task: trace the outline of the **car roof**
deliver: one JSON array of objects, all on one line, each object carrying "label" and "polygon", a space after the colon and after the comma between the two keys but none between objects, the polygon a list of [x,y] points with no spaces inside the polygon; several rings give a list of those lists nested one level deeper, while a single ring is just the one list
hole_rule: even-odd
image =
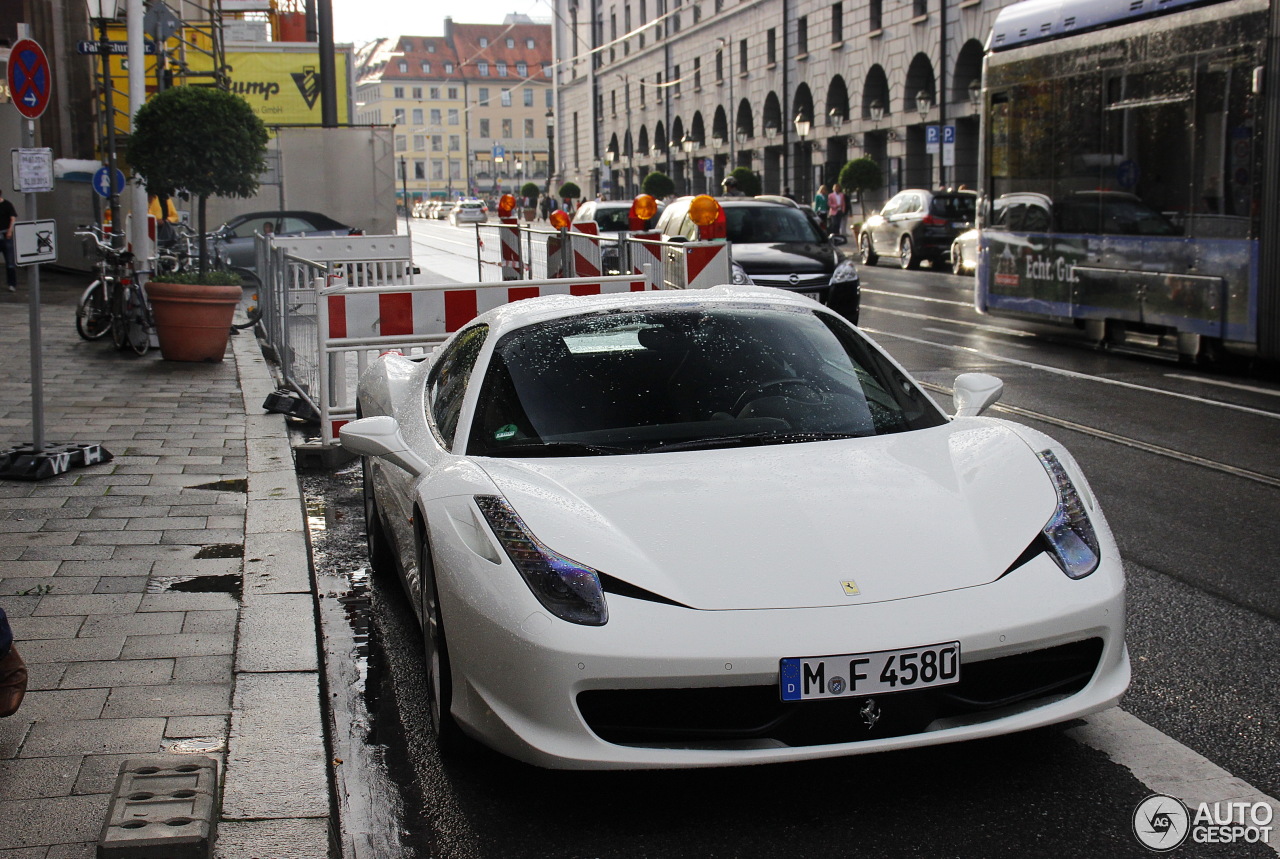
[{"label": "car roof", "polygon": [[474,322],[488,324],[495,336],[536,323],[586,314],[638,310],[654,310],[714,302],[727,306],[740,305],[788,307],[810,310],[819,308],[811,299],[784,290],[755,286],[724,285],[705,289],[689,290],[654,290],[643,292],[608,293],[588,296],[554,295],[531,298],[503,305],[479,315]]}]

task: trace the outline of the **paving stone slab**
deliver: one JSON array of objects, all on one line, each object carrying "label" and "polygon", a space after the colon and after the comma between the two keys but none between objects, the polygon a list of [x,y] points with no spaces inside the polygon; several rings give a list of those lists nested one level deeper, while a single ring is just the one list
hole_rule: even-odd
[{"label": "paving stone slab", "polygon": [[95,615],[87,618],[80,631],[80,637],[87,637],[137,635],[158,635],[181,633],[184,620],[182,611],[160,612],[109,615]]},{"label": "paving stone slab", "polygon": [[144,593],[150,577],[144,575],[129,577],[105,577],[99,580],[95,586],[93,592],[99,594]]},{"label": "paving stone slab", "polygon": [[95,662],[73,663],[66,665],[58,686],[64,689],[105,688],[164,685],[172,682],[176,662],[172,657],[141,660],[120,660],[109,662]]},{"label": "paving stone slab", "polygon": [[96,719],[102,715],[103,707],[107,700],[109,689],[45,690],[28,691],[19,710],[12,718],[20,718],[32,721],[75,719]]},{"label": "paving stone slab", "polygon": [[60,616],[56,617],[41,617],[9,618],[15,640],[19,642],[41,639],[59,639],[74,638],[79,632],[85,618],[80,616]]},{"label": "paving stone slab", "polygon": [[82,760],[80,754],[63,757],[32,759],[0,760],[0,802],[22,799],[67,796],[71,794]]},{"label": "paving stone slab", "polygon": [[235,631],[237,625],[238,611],[187,611],[185,615],[183,626],[181,631],[185,633],[199,633],[206,632],[231,633]]},{"label": "paving stone slab", "polygon": [[186,545],[203,546],[221,544],[242,543],[244,538],[244,532],[239,529],[212,529],[206,528],[198,530],[177,530],[161,532],[160,543],[167,545]]},{"label": "paving stone slab", "polygon": [[99,579],[95,577],[56,577],[51,576],[36,578],[8,578],[0,579],[0,596],[37,594],[42,596],[56,593],[64,595],[93,594]]},{"label": "paving stone slab", "polygon": [[310,558],[305,536],[300,532],[277,534],[247,534],[245,539],[244,590],[246,595],[261,593],[310,593],[312,589],[310,570]]},{"label": "paving stone slab", "polygon": [[219,835],[214,852],[215,859],[242,859],[255,856],[271,857],[275,859],[312,859],[329,856],[329,822],[325,819],[301,819],[296,820],[244,821],[222,821],[219,826]]},{"label": "paving stone slab", "polygon": [[326,758],[316,674],[244,674],[237,677],[223,801],[224,820],[261,820],[271,818],[326,818],[329,813]]},{"label": "paving stone slab", "polygon": [[147,560],[66,560],[58,565],[57,576],[92,576],[107,577],[120,576],[129,577],[147,575],[155,562]]},{"label": "paving stone slab", "polygon": [[268,594],[249,597],[240,614],[239,629],[239,646],[236,652],[236,669],[241,672],[318,671],[318,655],[312,595],[308,594]]},{"label": "paving stone slab", "polygon": [[138,659],[189,656],[210,656],[234,653],[233,636],[228,634],[200,633],[196,634],[155,635],[135,635],[127,638],[119,657],[126,659]]},{"label": "paving stone slab", "polygon": [[168,718],[165,733],[165,738],[187,738],[216,737],[226,741],[229,729],[229,717],[221,715],[198,715],[194,716],[178,715]]},{"label": "paving stone slab", "polygon": [[135,718],[129,719],[61,720],[54,722],[35,722],[24,742],[21,754],[23,758],[62,756],[79,753],[90,754],[151,754],[160,752],[165,722],[164,718]]},{"label": "paving stone slab", "polygon": [[33,613],[35,616],[118,614],[137,611],[143,598],[143,594],[97,594],[59,595],[55,593],[41,597],[40,604]]},{"label": "paving stone slab", "polygon": [[301,532],[304,528],[303,510],[299,500],[287,499],[285,500],[252,500],[248,507],[244,527],[246,534],[271,534],[285,532]]},{"label": "paving stone slab", "polygon": [[157,545],[151,546],[132,545],[128,546],[117,546],[110,557],[114,560],[147,560],[159,562],[165,561],[192,560],[200,547],[192,545]]},{"label": "paving stone slab", "polygon": [[178,682],[221,682],[233,677],[233,656],[228,653],[223,655],[207,656],[179,657],[175,661],[173,679]]},{"label": "paving stone slab", "polygon": [[126,641],[125,637],[117,635],[103,637],[29,641],[24,643],[20,651],[29,668],[42,663],[63,663],[111,660],[119,659]]},{"label": "paving stone slab", "polygon": [[128,719],[152,716],[189,716],[214,715],[230,712],[231,683],[221,684],[171,684],[160,686],[117,687],[111,690],[101,714],[103,719]]},{"label": "paving stone slab", "polygon": [[[109,804],[109,794],[74,796],[45,799],[32,799],[0,802],[0,819],[7,822],[0,828],[0,849],[19,848],[39,845],[84,843],[95,840]],[[56,831],[49,832],[49,821],[58,821]]]},{"label": "paving stone slab", "polygon": [[208,593],[195,593],[173,592],[169,593],[148,594],[144,596],[138,609],[140,613],[154,612],[191,611],[234,611],[240,606],[234,595],[220,592]]}]

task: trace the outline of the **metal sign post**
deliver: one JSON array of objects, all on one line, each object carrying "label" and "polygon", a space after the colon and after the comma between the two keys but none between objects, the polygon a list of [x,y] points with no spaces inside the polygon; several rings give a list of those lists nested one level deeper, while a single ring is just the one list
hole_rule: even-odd
[{"label": "metal sign post", "polygon": [[[28,272],[30,348],[32,399],[32,444],[0,452],[0,479],[40,480],[65,472],[71,467],[110,461],[112,455],[98,444],[50,445],[45,442],[43,387],[39,259],[57,251],[52,241],[54,221],[34,222],[37,209],[37,194],[33,191],[25,194],[26,217],[33,219],[20,231],[16,226],[7,252],[15,255],[19,231],[29,235],[40,252],[33,254]],[[51,75],[48,61],[41,47],[31,39],[21,38],[11,49],[8,73],[10,91],[13,95],[13,104],[26,119],[22,124],[23,150],[33,150],[35,145],[35,121],[48,105],[51,89]],[[20,34],[25,34],[27,25],[19,25]]]}]

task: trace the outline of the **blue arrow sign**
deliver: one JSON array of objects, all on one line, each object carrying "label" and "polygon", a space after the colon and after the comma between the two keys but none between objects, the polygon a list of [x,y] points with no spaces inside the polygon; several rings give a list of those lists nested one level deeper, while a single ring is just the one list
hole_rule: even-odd
[{"label": "blue arrow sign", "polygon": [[113,194],[118,194],[122,192],[125,186],[125,175],[117,168],[115,172],[114,191],[113,189],[108,166],[102,166],[95,173],[92,180],[93,188],[98,195],[104,198],[108,198]]}]

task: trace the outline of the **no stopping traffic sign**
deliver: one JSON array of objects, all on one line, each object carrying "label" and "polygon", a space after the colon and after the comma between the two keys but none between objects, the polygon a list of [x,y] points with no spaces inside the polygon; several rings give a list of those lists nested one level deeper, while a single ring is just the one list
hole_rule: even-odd
[{"label": "no stopping traffic sign", "polygon": [[8,82],[13,103],[23,116],[34,119],[42,115],[48,105],[51,91],[51,74],[48,60],[41,46],[32,39],[20,39],[11,49],[7,72]]}]

